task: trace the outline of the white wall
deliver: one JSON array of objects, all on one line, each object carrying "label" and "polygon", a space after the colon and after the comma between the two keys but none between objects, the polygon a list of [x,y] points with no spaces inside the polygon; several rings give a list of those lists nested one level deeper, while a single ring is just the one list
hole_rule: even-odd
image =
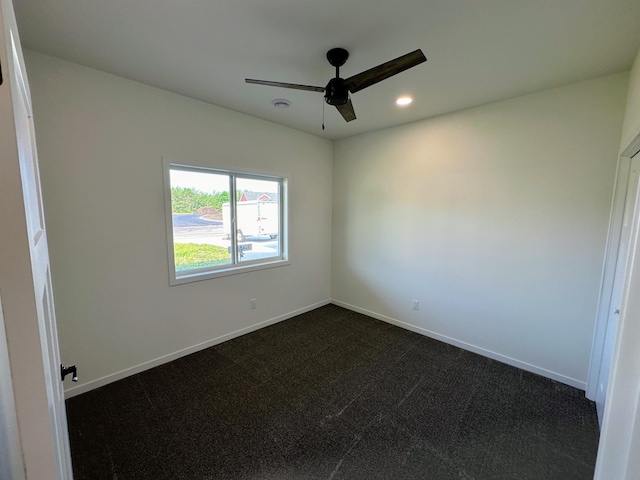
[{"label": "white wall", "polygon": [[[622,73],[339,141],[335,145],[334,172],[332,298],[340,304],[465,347],[584,389],[587,375],[628,76]],[[412,311],[412,299],[420,300],[420,311]]]},{"label": "white wall", "polygon": [[636,57],[630,73],[630,78],[623,127],[622,140],[620,146],[620,152],[624,151],[627,147],[635,138],[640,130],[640,50]]},{"label": "white wall", "polygon": [[[336,142],[329,141],[34,52],[26,52],[32,91],[63,362],[79,364],[82,380],[75,394],[167,359],[179,352],[273,319],[280,319],[333,299],[340,304],[584,388],[588,364],[628,74],[615,75]],[[291,175],[292,236],[290,266],[178,286],[168,287],[161,157]],[[248,310],[248,298],[258,298],[258,310]],[[411,299],[421,301],[420,311],[411,311]],[[333,257],[331,240],[331,201],[333,205]]]},{"label": "white wall", "polygon": [[[332,143],[310,135],[41,54],[26,51],[27,70],[30,77],[50,251],[62,362],[78,364],[80,382],[74,394],[149,366],[161,358],[269,320],[280,319],[330,300]],[[200,162],[210,165],[290,175],[291,265],[172,287],[168,283],[162,156],[176,160]],[[259,308],[250,311],[248,300],[256,297]]]},{"label": "white wall", "polygon": [[[619,479],[624,480],[635,480],[640,478],[640,351],[640,291],[640,205],[636,202],[632,231],[632,238],[617,338],[610,381],[607,396],[595,474],[595,480]],[[640,134],[640,50],[634,63],[630,76],[620,152],[627,150]],[[635,142],[635,149],[640,148],[639,144]]]}]

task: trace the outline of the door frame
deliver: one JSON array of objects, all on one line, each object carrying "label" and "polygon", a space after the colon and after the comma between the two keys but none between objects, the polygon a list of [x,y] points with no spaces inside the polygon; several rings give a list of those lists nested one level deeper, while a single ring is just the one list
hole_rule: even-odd
[{"label": "door frame", "polygon": [[25,471],[18,427],[18,423],[13,392],[13,386],[6,334],[2,306],[2,302],[0,297],[0,477],[15,480],[25,480]]},{"label": "door frame", "polygon": [[605,254],[602,273],[600,292],[598,303],[586,389],[586,397],[592,401],[596,400],[600,383],[600,370],[603,359],[607,328],[611,311],[614,290],[614,284],[617,260],[619,255],[624,213],[631,165],[631,159],[640,149],[640,133],[634,140],[619,156],[616,174]]},{"label": "door frame", "polygon": [[[636,454],[640,446],[640,351],[638,347],[640,341],[640,199],[638,197],[633,217],[629,254],[627,259],[619,322],[603,419],[595,471],[594,480],[606,480],[611,479],[628,480],[640,478],[640,457]],[[630,157],[640,150],[640,131],[637,136],[622,154]]]}]

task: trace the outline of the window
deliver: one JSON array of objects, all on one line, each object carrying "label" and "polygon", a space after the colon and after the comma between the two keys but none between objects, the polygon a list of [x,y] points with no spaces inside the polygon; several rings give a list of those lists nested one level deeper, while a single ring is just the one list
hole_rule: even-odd
[{"label": "window", "polygon": [[178,284],[288,264],[287,243],[286,200],[287,179],[283,177],[239,172],[173,163],[165,160],[166,203],[170,274],[170,284]]}]

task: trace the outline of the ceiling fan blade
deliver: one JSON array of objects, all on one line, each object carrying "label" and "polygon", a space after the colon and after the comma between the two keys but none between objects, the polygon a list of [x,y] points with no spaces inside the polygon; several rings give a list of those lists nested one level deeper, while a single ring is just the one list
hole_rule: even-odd
[{"label": "ceiling fan blade", "polygon": [[336,105],[336,107],[345,120],[348,122],[356,119],[356,115],[350,97],[346,104],[340,105]]},{"label": "ceiling fan blade", "polygon": [[262,85],[293,89],[312,91],[319,92],[324,92],[326,88],[322,87],[312,86],[296,84],[277,82],[260,80],[245,78],[246,83]]},{"label": "ceiling fan blade", "polygon": [[426,61],[426,58],[420,49],[412,52],[377,66],[346,79],[344,83],[348,88],[351,93],[354,93],[406,70]]}]

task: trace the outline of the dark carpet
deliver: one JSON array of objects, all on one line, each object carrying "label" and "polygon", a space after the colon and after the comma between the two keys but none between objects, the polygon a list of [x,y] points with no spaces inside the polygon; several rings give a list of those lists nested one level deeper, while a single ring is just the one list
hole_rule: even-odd
[{"label": "dark carpet", "polygon": [[67,408],[75,479],[209,479],[450,479],[583,480],[592,479],[599,434],[594,404],[584,398],[584,392],[333,305],[329,305],[67,400]]}]

